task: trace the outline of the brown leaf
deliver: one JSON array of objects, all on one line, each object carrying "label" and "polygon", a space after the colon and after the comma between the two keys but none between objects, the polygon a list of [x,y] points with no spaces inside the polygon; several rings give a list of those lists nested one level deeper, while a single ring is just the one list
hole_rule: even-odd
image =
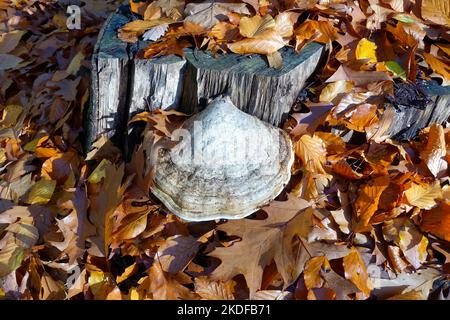
[{"label": "brown leaf", "polygon": [[305,210],[310,204],[305,201],[291,196],[286,202],[275,201],[263,209],[268,213],[268,218],[264,220],[253,220],[245,219],[238,221],[231,221],[219,226],[218,230],[223,231],[230,235],[239,236],[242,240],[234,243],[231,247],[224,248],[218,247],[209,255],[220,259],[222,262],[211,275],[213,279],[228,280],[239,274],[243,274],[250,290],[250,298],[260,287],[264,267],[270,264],[273,258],[287,286],[297,278],[303,266],[296,265],[297,257],[292,254],[292,241],[295,236],[306,238],[312,226],[312,210]]},{"label": "brown leaf", "polygon": [[420,157],[426,164],[431,173],[436,177],[438,177],[446,173],[447,167],[447,163],[444,158],[447,153],[444,131],[443,127],[439,124],[433,124],[430,128],[428,136],[428,140],[426,145],[424,149],[420,153]]},{"label": "brown leaf", "polygon": [[306,288],[309,290],[322,287],[323,283],[323,280],[321,276],[321,270],[330,270],[331,268],[327,258],[324,256],[318,256],[320,257],[315,257],[309,260],[306,264],[304,272],[304,277]]},{"label": "brown leaf", "polygon": [[326,149],[323,140],[316,136],[303,135],[296,143],[295,148],[295,152],[298,157],[302,160],[303,164],[308,171],[315,173],[319,173],[324,174],[326,173],[323,167],[326,161]]},{"label": "brown leaf", "polygon": [[358,197],[354,205],[357,215],[359,221],[358,226],[363,227],[368,225],[371,218],[377,210],[380,197],[383,191],[388,187],[390,180],[389,176],[382,176],[374,179],[369,182],[361,187],[359,192]]},{"label": "brown leaf", "polygon": [[207,278],[202,276],[195,279],[195,292],[200,295],[202,299],[209,300],[234,300],[234,288],[236,283],[232,280],[226,282],[218,281],[212,281]]},{"label": "brown leaf", "polygon": [[420,226],[421,229],[426,232],[429,232],[447,241],[450,241],[450,204],[442,202],[440,206],[424,213],[422,217],[422,222]]},{"label": "brown leaf", "polygon": [[175,274],[184,270],[198,252],[200,246],[200,242],[192,236],[187,236],[178,235],[167,238],[158,250],[157,256],[163,270],[168,273]]},{"label": "brown leaf", "polygon": [[343,260],[343,264],[345,272],[345,277],[353,282],[364,294],[364,295],[368,297],[373,288],[372,284],[368,276],[364,262],[361,257],[359,253],[354,247],[351,252],[346,256],[345,256]]},{"label": "brown leaf", "polygon": [[380,81],[391,80],[388,74],[384,72],[374,71],[356,71],[342,64],[335,73],[329,78],[328,78],[326,82],[334,82],[342,80],[347,81],[352,81],[355,85],[360,86],[366,85],[372,82],[376,82]]}]

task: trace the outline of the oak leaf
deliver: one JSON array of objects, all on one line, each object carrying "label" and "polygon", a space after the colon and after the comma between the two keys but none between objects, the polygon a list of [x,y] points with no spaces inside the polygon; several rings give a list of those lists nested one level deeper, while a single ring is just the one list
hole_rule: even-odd
[{"label": "oak leaf", "polygon": [[211,275],[213,279],[228,280],[239,274],[243,274],[250,290],[250,297],[254,296],[255,292],[260,288],[264,268],[274,260],[286,286],[290,284],[296,279],[303,268],[296,263],[297,259],[292,252],[292,241],[295,236],[306,238],[312,226],[312,209],[304,210],[310,205],[307,201],[290,196],[286,202],[275,201],[262,209],[268,213],[268,218],[264,220],[254,220],[246,219],[238,221],[231,221],[219,226],[217,230],[225,232],[229,235],[239,236],[242,240],[234,243],[231,247],[224,248],[218,247],[209,255],[220,259],[222,262]]}]

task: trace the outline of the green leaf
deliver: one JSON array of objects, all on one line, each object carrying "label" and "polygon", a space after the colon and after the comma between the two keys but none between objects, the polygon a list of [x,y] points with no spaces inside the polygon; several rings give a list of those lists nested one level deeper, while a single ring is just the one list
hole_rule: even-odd
[{"label": "green leaf", "polygon": [[27,203],[30,204],[47,204],[50,200],[53,194],[56,187],[56,181],[52,180],[40,180],[32,186],[30,191],[28,195]]},{"label": "green leaf", "polygon": [[390,71],[396,76],[400,78],[404,81],[406,81],[406,72],[397,62],[393,61],[386,61],[385,64],[386,68]]},{"label": "green leaf", "polygon": [[109,160],[105,159],[104,158],[91,174],[88,178],[88,182],[92,184],[95,184],[101,182],[101,181],[105,176],[106,172],[105,168],[110,165],[112,164]]},{"label": "green leaf", "polygon": [[24,249],[16,244],[13,237],[8,239],[6,244],[0,251],[0,278],[7,275],[18,268],[21,264],[23,259],[24,253]]}]

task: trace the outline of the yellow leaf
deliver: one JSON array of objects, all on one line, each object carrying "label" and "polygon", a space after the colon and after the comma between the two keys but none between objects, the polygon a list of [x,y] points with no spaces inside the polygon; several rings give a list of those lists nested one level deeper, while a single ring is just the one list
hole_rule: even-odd
[{"label": "yellow leaf", "polygon": [[126,280],[133,275],[138,271],[138,265],[135,263],[131,264],[133,265],[128,266],[125,270],[121,275],[117,277],[116,283],[119,284],[122,282]]},{"label": "yellow leaf", "polygon": [[242,36],[250,38],[255,38],[259,36],[269,29],[275,28],[275,20],[268,14],[263,17],[259,15],[256,15],[252,17],[244,17],[240,19],[239,25],[239,29]]},{"label": "yellow leaf", "polygon": [[47,204],[50,200],[53,194],[56,187],[56,181],[52,180],[40,180],[32,186],[28,196],[27,203],[30,204]]},{"label": "yellow leaf", "polygon": [[92,184],[95,184],[101,182],[101,180],[105,177],[106,171],[106,167],[112,164],[109,160],[105,159],[104,158],[91,174],[88,178],[88,182]]},{"label": "yellow leaf", "polygon": [[345,278],[351,281],[363,292],[366,297],[368,297],[373,287],[369,277],[364,263],[358,251],[353,247],[352,250],[348,255],[343,258],[343,264],[345,272]]},{"label": "yellow leaf", "polygon": [[413,184],[409,189],[405,191],[405,195],[407,199],[410,204],[417,207],[421,209],[426,209],[428,210],[432,208],[437,205],[436,199],[443,199],[442,191],[439,182],[436,181],[434,184],[430,184],[424,185]]},{"label": "yellow leaf", "polygon": [[304,274],[305,287],[309,290],[322,287],[323,281],[321,274],[321,269],[327,270],[331,269],[330,265],[326,256],[319,256],[311,259],[307,262],[305,267]]},{"label": "yellow leaf", "polygon": [[377,62],[376,51],[377,47],[376,44],[370,41],[365,38],[362,38],[358,43],[357,47],[356,48],[356,59],[360,60],[365,59],[369,59],[369,62],[373,62],[371,63]]},{"label": "yellow leaf", "polygon": [[423,53],[425,60],[432,70],[437,73],[444,77],[446,80],[450,80],[450,66],[449,62],[439,59],[428,53]]},{"label": "yellow leaf", "polygon": [[21,265],[23,259],[24,253],[24,249],[20,246],[15,243],[15,239],[11,236],[6,242],[0,251],[0,277],[3,277],[15,270]]},{"label": "yellow leaf", "polygon": [[437,24],[440,24],[446,26],[450,25],[450,4],[448,0],[421,0],[422,5],[421,12],[423,18],[431,21]]},{"label": "yellow leaf", "polygon": [[18,105],[7,105],[5,109],[3,111],[3,116],[1,121],[0,122],[0,127],[7,128],[12,127],[17,123],[17,119],[18,119],[24,108]]},{"label": "yellow leaf", "polygon": [[247,54],[251,53],[268,55],[272,54],[276,52],[280,49],[286,45],[282,37],[272,30],[268,30],[256,38],[249,38],[232,43],[227,46],[232,52],[240,54]]},{"label": "yellow leaf", "polygon": [[307,170],[314,173],[319,173],[324,174],[326,173],[323,167],[326,161],[326,148],[323,140],[316,136],[303,135],[296,144],[295,151],[296,154],[302,161]]},{"label": "yellow leaf", "polygon": [[335,97],[341,93],[349,92],[354,86],[353,83],[354,82],[342,80],[338,80],[338,81],[328,84],[321,92],[319,100],[323,102],[331,102]]}]

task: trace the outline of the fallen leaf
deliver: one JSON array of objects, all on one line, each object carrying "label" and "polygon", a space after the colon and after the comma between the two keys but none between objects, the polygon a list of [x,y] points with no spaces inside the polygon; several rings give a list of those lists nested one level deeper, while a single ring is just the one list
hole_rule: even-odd
[{"label": "fallen leaf", "polygon": [[423,185],[416,184],[412,184],[410,188],[405,191],[404,193],[407,199],[410,204],[417,207],[421,209],[425,209],[429,210],[437,205],[437,199],[442,199],[442,190],[439,183],[437,181],[432,184],[421,184]]},{"label": "fallen leaf", "polygon": [[295,152],[297,156],[301,159],[303,164],[308,171],[315,173],[319,173],[324,174],[326,173],[323,167],[326,161],[326,150],[324,142],[319,137],[315,136],[304,135],[295,143]]},{"label": "fallen leaf", "polygon": [[447,241],[450,241],[450,204],[446,203],[441,203],[439,206],[429,211],[424,212],[422,217],[422,221],[420,227],[423,231],[431,233]]},{"label": "fallen leaf", "polygon": [[355,56],[356,54],[356,59],[360,60],[364,60],[368,59],[371,63],[377,62],[376,50],[377,48],[376,44],[370,41],[365,38],[362,38],[358,43],[356,49]]},{"label": "fallen leaf", "polygon": [[364,262],[361,257],[359,252],[354,248],[349,254],[343,258],[343,264],[345,272],[345,277],[350,280],[363,292],[365,296],[369,296],[373,288],[373,286],[367,272]]}]

